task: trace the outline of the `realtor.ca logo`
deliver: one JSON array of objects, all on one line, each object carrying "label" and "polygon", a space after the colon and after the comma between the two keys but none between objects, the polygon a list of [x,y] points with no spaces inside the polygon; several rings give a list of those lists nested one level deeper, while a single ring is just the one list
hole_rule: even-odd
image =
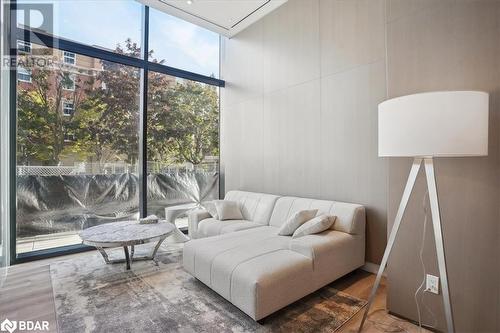
[{"label": "realtor.ca logo", "polygon": [[[18,68],[22,68],[29,72],[34,68],[50,68],[53,64],[58,44],[57,40],[52,37],[54,33],[54,3],[59,1],[40,0],[29,2],[31,1],[2,0],[3,10],[6,13],[10,13],[11,32],[10,37],[6,45],[10,45],[10,55],[2,55],[0,65],[0,70],[13,70]],[[15,4],[15,9],[11,8],[12,4]],[[4,27],[4,22],[2,22],[2,30]]]},{"label": "realtor.ca logo", "polygon": [[49,321],[12,321],[7,318],[0,324],[0,331],[5,332],[13,333],[17,330],[18,332],[25,331],[29,331],[33,332],[40,331],[49,331]]}]

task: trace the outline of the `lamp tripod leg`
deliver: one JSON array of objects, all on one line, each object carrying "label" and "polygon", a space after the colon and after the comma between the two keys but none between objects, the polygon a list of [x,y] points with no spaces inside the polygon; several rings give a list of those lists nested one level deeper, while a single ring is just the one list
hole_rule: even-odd
[{"label": "lamp tripod leg", "polygon": [[361,332],[368,315],[371,306],[375,297],[376,292],[378,288],[385,268],[391,251],[394,244],[401,221],[417,177],[422,162],[422,158],[415,158],[412,165],[402,197],[388,241],[380,266],[377,275],[376,279],[367,303],[361,323],[357,332]]},{"label": "lamp tripod leg", "polygon": [[433,158],[426,158],[424,161],[430,203],[434,234],[437,255],[439,272],[441,280],[444,308],[448,331],[449,332],[454,333],[454,327],[452,311],[449,290],[445,256],[444,249],[444,245],[442,232],[438,198],[435,177],[433,162]]}]

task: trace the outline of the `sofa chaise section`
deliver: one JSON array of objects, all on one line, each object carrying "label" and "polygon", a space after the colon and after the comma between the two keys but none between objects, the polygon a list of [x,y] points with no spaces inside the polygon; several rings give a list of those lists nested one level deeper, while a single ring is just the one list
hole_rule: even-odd
[{"label": "sofa chaise section", "polygon": [[[192,240],[185,244],[183,259],[185,269],[190,273],[243,311],[255,320],[259,320],[348,273],[364,264],[365,233],[365,212],[363,206],[359,205],[329,201],[289,197],[282,197],[276,200],[269,219],[269,225],[263,225],[245,230],[225,233],[215,236]],[[333,228],[322,233],[298,238],[277,235],[278,229],[285,220],[297,211],[316,207],[320,213],[327,213],[338,216]]]},{"label": "sofa chaise section", "polygon": [[239,308],[255,320],[263,318],[277,310],[313,291],[310,283],[313,278],[313,262],[311,258],[289,249],[290,243],[290,237],[277,235],[277,228],[266,226],[218,236],[199,239],[186,243],[184,249],[184,267],[191,274]]}]

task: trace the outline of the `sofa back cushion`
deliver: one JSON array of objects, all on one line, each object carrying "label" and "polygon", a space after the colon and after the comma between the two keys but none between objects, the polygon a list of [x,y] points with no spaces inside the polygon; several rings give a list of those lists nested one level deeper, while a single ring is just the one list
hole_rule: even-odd
[{"label": "sofa back cushion", "polygon": [[241,191],[228,191],[225,196],[225,200],[237,201],[240,205],[240,208],[243,215],[244,219],[264,225],[268,225],[275,204],[279,196],[268,194],[251,192]]},{"label": "sofa back cushion", "polygon": [[342,202],[293,197],[280,197],[276,202],[271,217],[269,225],[276,227],[280,227],[287,219],[298,211],[310,209],[318,209],[317,215],[326,214],[333,215],[337,217],[331,229],[344,232],[351,234],[365,234],[365,210],[362,205]]}]

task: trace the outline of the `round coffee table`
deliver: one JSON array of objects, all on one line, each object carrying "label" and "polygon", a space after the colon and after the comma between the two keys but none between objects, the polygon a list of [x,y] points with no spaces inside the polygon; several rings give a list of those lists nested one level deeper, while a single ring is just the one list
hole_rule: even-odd
[{"label": "round coffee table", "polygon": [[[99,251],[107,264],[126,262],[126,267],[128,271],[131,265],[131,261],[144,260],[152,260],[163,241],[175,230],[175,226],[167,222],[161,222],[154,224],[141,224],[137,221],[124,221],[104,224],[83,230],[79,234],[84,244],[96,247]],[[150,256],[134,257],[134,246],[150,242],[157,242]],[[120,259],[110,260],[104,248],[112,248],[114,247],[123,247],[125,255],[125,259]],[[127,247],[131,247],[130,255]]]}]

